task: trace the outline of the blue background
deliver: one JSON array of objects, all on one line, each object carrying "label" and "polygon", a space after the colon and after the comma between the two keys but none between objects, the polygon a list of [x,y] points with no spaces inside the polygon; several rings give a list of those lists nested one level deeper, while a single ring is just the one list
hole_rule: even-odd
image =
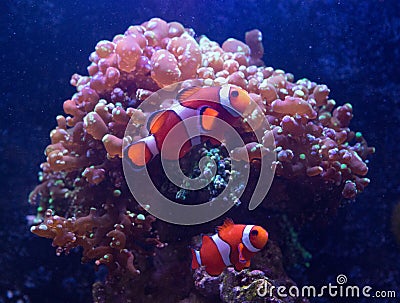
[{"label": "blue background", "polygon": [[[49,240],[37,238],[30,234],[25,216],[35,211],[28,206],[27,196],[37,183],[38,166],[44,159],[43,150],[49,142],[49,132],[55,125],[55,117],[62,112],[62,102],[75,92],[69,84],[70,76],[75,72],[85,74],[89,56],[97,42],[123,32],[130,24],[138,24],[153,17],[160,17],[168,21],[179,21],[186,27],[192,27],[198,35],[205,35],[220,43],[231,36],[244,41],[245,31],[257,28],[263,32],[266,65],[293,73],[296,79],[306,77],[319,83],[327,84],[338,104],[353,103],[355,117],[351,125],[352,129],[362,131],[369,144],[378,148],[371,160],[369,177],[372,181],[366,191],[358,197],[355,203],[342,208],[327,228],[316,231],[311,227],[303,231],[299,239],[313,255],[310,268],[301,267],[288,269],[291,276],[300,284],[326,284],[335,280],[337,274],[346,274],[352,284],[370,285],[375,289],[395,289],[400,296],[400,251],[390,231],[390,217],[393,206],[400,201],[399,155],[400,31],[400,1],[388,1],[186,1],[178,4],[174,1],[8,1],[0,2],[1,83],[0,116],[0,203],[0,302],[16,302],[19,297],[25,302],[91,302],[90,286],[95,278],[91,265],[81,265],[79,254],[57,258]],[[330,302],[327,298],[314,302]]]}]

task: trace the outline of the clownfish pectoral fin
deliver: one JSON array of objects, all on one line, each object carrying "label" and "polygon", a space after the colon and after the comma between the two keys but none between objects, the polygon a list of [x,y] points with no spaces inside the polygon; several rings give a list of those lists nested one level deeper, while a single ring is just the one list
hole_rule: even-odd
[{"label": "clownfish pectoral fin", "polygon": [[200,110],[200,123],[203,130],[208,131],[212,130],[215,124],[216,119],[219,114],[219,112],[209,107],[205,107]]},{"label": "clownfish pectoral fin", "polygon": [[158,152],[154,136],[149,136],[145,138],[131,144],[125,148],[124,155],[128,160],[133,168],[138,170],[143,168]]},{"label": "clownfish pectoral fin", "polygon": [[193,95],[201,89],[201,87],[200,87],[193,86],[182,89],[177,95],[176,98],[183,106],[186,99],[187,101]]},{"label": "clownfish pectoral fin", "polygon": [[232,227],[234,224],[233,220],[230,218],[226,218],[224,221],[223,225],[217,227],[217,231],[219,232],[229,227]]},{"label": "clownfish pectoral fin", "polygon": [[239,262],[242,264],[244,264],[248,261],[244,258],[243,254],[243,250],[244,246],[243,243],[239,243],[238,248],[239,258]]}]

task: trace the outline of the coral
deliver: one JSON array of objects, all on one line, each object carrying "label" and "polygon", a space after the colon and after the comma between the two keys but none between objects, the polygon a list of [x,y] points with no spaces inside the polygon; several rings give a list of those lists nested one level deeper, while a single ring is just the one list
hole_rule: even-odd
[{"label": "coral", "polygon": [[[254,257],[254,261],[257,265],[256,269],[252,263],[251,268],[238,272],[231,268],[227,268],[219,277],[212,277],[207,274],[204,269],[197,269],[194,274],[195,286],[197,292],[211,301],[215,302],[219,299],[223,302],[278,302],[282,303],[287,302],[308,302],[308,300],[300,297],[296,298],[288,296],[286,297],[281,297],[274,291],[270,292],[264,288],[266,284],[268,288],[272,286],[276,288],[283,286],[289,288],[296,285],[287,275],[283,268],[282,259],[282,255],[278,246],[273,242],[269,242],[264,250]],[[262,290],[266,292],[265,296],[260,296],[256,290],[263,284]]]},{"label": "coral", "polygon": [[31,232],[39,236],[53,239],[53,246],[57,247],[56,253],[59,255],[63,252],[67,254],[74,248],[80,246],[83,248],[83,256],[82,261],[87,261],[95,258],[96,267],[102,264],[107,265],[110,275],[123,275],[128,273],[134,276],[140,273],[135,267],[133,262],[134,258],[132,250],[140,251],[145,254],[152,254],[144,246],[140,246],[132,241],[127,241],[127,239],[132,238],[138,243],[146,243],[148,247],[157,246],[161,248],[162,244],[157,238],[152,236],[151,230],[152,230],[151,224],[155,219],[151,216],[144,217],[143,215],[131,213],[122,207],[109,206],[103,208],[107,211],[102,215],[98,215],[96,208],[91,208],[89,214],[86,216],[66,218],[54,215],[52,210],[47,210],[45,216],[43,223],[31,228]]},{"label": "coral", "polygon": [[262,58],[264,54],[264,48],[262,42],[262,34],[260,30],[255,29],[246,33],[245,37],[245,41],[248,46],[249,46],[250,50],[250,58],[249,65],[254,65],[258,66],[260,65],[264,65],[262,59]]},{"label": "coral", "polygon": [[[234,84],[247,90],[260,108],[250,108],[244,118],[258,126],[265,117],[271,125],[271,131],[265,130],[264,142],[275,139],[277,156],[276,167],[276,180],[264,205],[275,207],[289,194],[285,186],[305,185],[314,197],[329,192],[335,208],[340,202],[340,192],[345,199],[352,199],[368,185],[366,157],[373,152],[361,134],[350,130],[349,125],[353,116],[352,107],[349,103],[336,107],[336,102],[329,98],[329,88],[306,79],[294,80],[293,74],[262,65],[263,50],[260,31],[255,30],[246,34],[246,43],[233,39],[226,40],[221,46],[204,36],[196,40],[193,31],[176,22],[168,23],[158,18],[154,18],[140,25],[130,26],[124,34],[117,35],[110,41],[105,40],[98,42],[89,58],[88,76],[73,74],[70,82],[76,89],[76,93],[63,104],[65,115],[57,116],[57,127],[50,132],[51,144],[45,149],[46,161],[41,164],[40,183],[30,195],[29,202],[37,206],[39,225],[32,227],[32,232],[42,237],[51,238],[58,254],[79,246],[83,247],[83,261],[94,260],[96,266],[104,264],[109,269],[106,283],[95,284],[94,293],[95,301],[100,302],[116,293],[132,298],[136,294],[125,285],[146,266],[145,256],[154,256],[156,248],[163,246],[152,226],[154,218],[138,205],[129,191],[123,175],[121,158],[124,140],[134,140],[146,136],[145,121],[149,113],[137,109],[141,102],[157,90],[175,82],[196,78],[205,86]],[[253,174],[257,169],[261,147],[244,124],[237,127],[247,143],[244,150],[236,150],[233,156],[241,160],[245,151],[249,152]],[[221,177],[207,189],[216,193],[230,175],[221,170]],[[137,129],[137,138],[124,138],[124,132],[129,122]],[[190,162],[186,168],[190,175],[196,175],[195,168]],[[167,99],[160,108],[169,107]],[[302,207],[302,204],[292,203],[291,207]],[[190,242],[190,234],[182,237]],[[316,208],[315,204],[309,203],[308,208]],[[219,163],[229,164],[227,158]],[[207,151],[217,155],[218,150]],[[318,208],[326,209],[324,203]]]},{"label": "coral", "polygon": [[[231,177],[231,164],[226,152],[222,149],[214,147],[207,147],[207,144],[198,150],[194,148],[194,155],[190,155],[182,161],[182,167],[186,167],[190,169],[186,173],[191,177],[195,177],[200,175],[199,162],[194,160],[200,159],[200,157],[206,156],[215,160],[205,164],[206,168],[204,174],[203,173],[204,179],[200,179],[206,184],[211,181],[201,192],[202,200],[208,201],[217,196],[225,189]],[[187,200],[190,204],[190,201],[197,201],[193,194],[200,195],[197,193],[181,188],[176,188],[176,199],[184,201]],[[215,177],[213,176],[212,170],[216,171]]]}]

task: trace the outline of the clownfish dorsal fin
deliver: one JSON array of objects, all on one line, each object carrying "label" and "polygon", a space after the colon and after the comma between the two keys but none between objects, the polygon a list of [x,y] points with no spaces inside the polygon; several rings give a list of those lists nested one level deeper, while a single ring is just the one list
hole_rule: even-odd
[{"label": "clownfish dorsal fin", "polygon": [[192,86],[183,89],[178,93],[176,99],[181,103],[190,98],[190,96],[191,96],[197,92],[202,88],[197,86]]},{"label": "clownfish dorsal fin", "polygon": [[232,219],[230,218],[226,218],[224,221],[223,225],[217,227],[217,231],[219,232],[225,229],[234,225],[234,223]]}]

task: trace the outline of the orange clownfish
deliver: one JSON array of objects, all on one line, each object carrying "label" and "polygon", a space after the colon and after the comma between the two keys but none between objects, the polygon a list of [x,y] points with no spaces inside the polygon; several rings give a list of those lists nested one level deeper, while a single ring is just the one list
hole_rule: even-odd
[{"label": "orange clownfish", "polygon": [[[213,130],[217,118],[221,119],[230,124],[234,123],[238,119],[242,116],[251,101],[249,94],[242,88],[232,85],[226,85],[219,87],[190,87],[183,89],[178,93],[176,99],[180,102],[166,110],[157,111],[148,118],[147,127],[149,131],[149,136],[134,142],[124,149],[124,155],[135,169],[139,169],[143,167],[160,152],[163,146],[163,158],[170,160],[176,160],[181,158],[194,146],[201,143],[208,131]],[[198,129],[194,130],[185,126],[185,124],[180,122],[192,117],[198,117]],[[174,140],[165,140],[166,136],[174,127]],[[184,143],[178,152],[176,150],[176,142]]]},{"label": "orange clownfish", "polygon": [[250,259],[265,246],[268,240],[268,234],[266,230],[260,226],[250,225],[234,224],[231,219],[226,219],[223,225],[217,228],[218,232],[212,236],[203,235],[202,240],[202,245],[199,251],[192,249],[192,270],[204,266],[207,273],[212,276],[219,276],[227,266],[233,265],[235,270],[239,271],[250,266]]}]

